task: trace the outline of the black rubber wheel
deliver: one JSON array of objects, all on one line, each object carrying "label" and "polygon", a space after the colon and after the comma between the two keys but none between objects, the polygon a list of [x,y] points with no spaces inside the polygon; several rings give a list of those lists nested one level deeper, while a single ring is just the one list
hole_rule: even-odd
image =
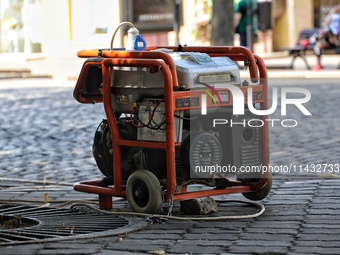
[{"label": "black rubber wheel", "polygon": [[146,213],[154,213],[158,211],[162,203],[162,190],[159,181],[155,175],[151,172],[147,170],[137,170],[132,173],[129,177],[127,181],[126,188],[127,199],[131,207],[135,212]]},{"label": "black rubber wheel", "polygon": [[253,201],[257,201],[262,200],[267,197],[270,192],[270,191],[272,187],[272,176],[268,177],[266,184],[260,189],[256,191],[244,193],[241,194],[248,199]]}]

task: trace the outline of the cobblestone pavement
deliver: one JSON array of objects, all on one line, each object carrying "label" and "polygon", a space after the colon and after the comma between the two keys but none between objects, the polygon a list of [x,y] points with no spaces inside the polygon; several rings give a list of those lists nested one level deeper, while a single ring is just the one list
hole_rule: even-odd
[{"label": "cobblestone pavement", "polygon": [[[327,170],[331,171],[331,167],[335,164],[339,164],[340,146],[340,139],[339,135],[340,127],[340,121],[339,117],[340,109],[340,103],[337,99],[340,92],[339,79],[311,79],[293,80],[285,79],[281,80],[269,80],[270,87],[297,87],[307,89],[311,94],[310,102],[303,104],[312,115],[310,116],[305,116],[294,106],[287,106],[287,116],[280,116],[280,111],[277,111],[268,118],[273,119],[295,119],[299,124],[293,128],[288,128],[277,125],[277,127],[270,128],[270,161],[272,165],[278,165],[293,166],[296,170],[286,174],[293,176],[307,176],[310,178],[330,175]],[[311,165],[323,164],[324,168],[314,171]],[[302,98],[304,95],[299,94],[298,98]]]},{"label": "cobblestone pavement", "polygon": [[[164,254],[287,254],[338,254],[340,247],[338,236],[340,232],[340,218],[338,212],[340,208],[338,201],[340,197],[340,179],[289,180],[275,179],[271,194],[263,202],[266,208],[265,213],[258,218],[223,221],[179,221],[170,220],[163,224],[156,224],[148,225],[142,230],[122,235],[88,239],[63,240],[33,244],[5,246],[0,246],[0,250],[2,255],[31,254],[43,255],[54,254]],[[78,199],[93,199],[94,195],[79,193],[75,196],[71,187],[54,185],[32,185],[25,183],[13,181],[3,181],[1,187],[1,200],[13,201],[17,199],[29,201],[38,201],[33,204],[41,205],[44,195],[48,192],[51,205],[55,205],[59,201]],[[235,203],[219,204],[219,212],[213,215],[219,216],[228,214],[237,215],[251,214],[255,212],[253,208]],[[126,202],[116,202],[113,207],[126,211],[130,211]],[[223,196],[218,199],[234,199],[243,200],[240,195],[231,195],[227,198]],[[179,212],[178,204],[175,204],[174,212]]]},{"label": "cobblestone pavement", "polygon": [[73,182],[80,179],[99,177],[92,155],[91,149],[94,132],[97,126],[104,117],[103,105],[83,105],[76,102],[73,97],[73,88],[69,86],[60,87],[49,79],[45,80],[27,80],[19,81],[27,85],[19,88],[14,88],[17,81],[8,81],[6,88],[2,83],[0,92],[1,112],[1,129],[0,133],[1,137],[0,154],[2,159],[0,165],[1,175],[13,178],[21,178],[37,180],[60,181]]},{"label": "cobblestone pavement", "polygon": [[[296,86],[307,88],[312,93],[312,98],[305,107],[314,115],[310,116],[303,116],[298,109],[288,109],[286,118],[276,113],[269,118],[284,119],[293,118],[298,121],[298,127],[288,128],[277,126],[270,128],[270,163],[274,166],[296,166],[297,171],[283,174],[274,174],[274,185],[271,193],[265,201],[266,211],[264,215],[255,219],[224,222],[182,222],[170,221],[165,224],[148,225],[145,230],[136,232],[123,237],[110,237],[91,240],[64,241],[44,244],[22,245],[10,247],[0,247],[1,254],[124,254],[148,252],[152,254],[172,253],[227,254],[338,254],[340,247],[337,236],[340,232],[339,200],[339,173],[312,172],[309,168],[300,173],[300,165],[304,166],[312,164],[339,164],[340,146],[339,129],[339,80],[276,80],[270,81],[271,87]],[[63,183],[68,183],[101,177],[92,156],[91,147],[94,132],[101,119],[105,118],[102,105],[80,105],[72,97],[73,83],[64,84],[48,79],[39,80],[1,80],[0,91],[0,177]],[[2,184],[1,199],[42,197],[33,192],[11,194]],[[77,193],[69,187],[54,196],[68,199],[83,198],[84,194]],[[232,196],[242,200],[242,196]]]}]

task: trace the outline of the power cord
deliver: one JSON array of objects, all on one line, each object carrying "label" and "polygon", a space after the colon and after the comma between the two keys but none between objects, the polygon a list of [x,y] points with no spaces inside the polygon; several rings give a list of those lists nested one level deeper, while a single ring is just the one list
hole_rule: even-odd
[{"label": "power cord", "polygon": [[[75,200],[65,201],[59,200],[61,201],[51,201],[51,203],[64,202],[54,206],[50,206],[50,203],[43,204],[41,207],[50,207],[58,209],[61,209],[71,204],[70,209],[71,209],[77,206],[84,206],[94,211],[108,215],[112,215],[133,216],[156,219],[167,219],[183,221],[206,221],[229,220],[236,220],[254,218],[261,216],[265,212],[265,208],[263,204],[239,200],[216,200],[216,202],[221,203],[240,203],[247,204],[259,208],[259,211],[253,214],[241,215],[216,216],[206,217],[183,217],[167,215],[157,214],[153,214],[133,212],[124,211],[116,212],[99,209],[90,204],[99,204],[95,201]],[[13,200],[10,201],[2,200],[1,199],[0,204],[8,204],[23,205],[31,207],[35,207],[35,205],[29,204],[27,203],[31,202],[38,203],[43,201]],[[115,202],[125,200],[125,198],[116,199]]]},{"label": "power cord", "polygon": [[263,204],[260,204],[252,202],[237,200],[218,200],[215,202],[222,203],[227,203],[231,202],[236,203],[242,203],[250,205],[256,207],[260,209],[257,213],[245,215],[235,215],[223,216],[201,217],[186,217],[172,216],[157,214],[152,214],[133,212],[117,212],[102,210],[83,202],[74,203],[70,208],[77,206],[85,206],[92,210],[105,214],[112,215],[117,215],[130,216],[158,218],[163,219],[167,219],[183,221],[206,221],[229,220],[236,220],[254,218],[261,216],[265,212],[265,208]]}]

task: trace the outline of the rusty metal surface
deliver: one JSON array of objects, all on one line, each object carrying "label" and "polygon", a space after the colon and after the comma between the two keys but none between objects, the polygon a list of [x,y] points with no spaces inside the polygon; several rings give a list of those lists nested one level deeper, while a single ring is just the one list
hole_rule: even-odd
[{"label": "rusty metal surface", "polygon": [[80,239],[95,237],[112,236],[130,232],[145,227],[146,223],[142,220],[131,217],[127,217],[107,215],[91,211],[87,209],[78,207],[73,209],[61,209],[50,207],[43,207],[16,205],[0,205],[0,246],[5,246],[19,244],[26,244],[48,242],[63,240]]}]

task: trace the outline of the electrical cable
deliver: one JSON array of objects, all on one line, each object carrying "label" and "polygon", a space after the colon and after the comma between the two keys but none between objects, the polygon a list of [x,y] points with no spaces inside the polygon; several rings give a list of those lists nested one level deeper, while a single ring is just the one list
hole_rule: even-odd
[{"label": "electrical cable", "polygon": [[[161,99],[163,100],[159,100],[152,111],[152,112],[149,119],[147,124],[143,123],[138,116],[138,114],[132,114],[138,112],[139,106],[139,105],[136,101],[134,104],[132,108],[131,107],[130,117],[130,121],[134,127],[135,126],[137,128],[141,128],[145,127],[149,128],[153,130],[159,130],[165,123],[165,121],[162,122],[155,127],[151,126],[150,125],[152,121],[155,123],[153,119],[157,108],[158,108],[161,103],[165,101],[165,99]],[[133,120],[132,115],[134,115],[134,119]],[[137,125],[135,122],[135,119],[137,121]],[[138,125],[139,122],[142,125]],[[137,110],[137,111],[135,110],[136,108]]]},{"label": "electrical cable", "polygon": [[117,27],[112,36],[110,45],[110,49],[112,52],[113,48],[113,45],[114,39],[116,35],[116,34],[120,27],[124,25],[128,25],[133,28],[135,28],[135,26],[130,22],[125,21],[125,22],[120,23]]},{"label": "electrical cable", "polygon": [[216,100],[214,96],[209,90],[205,89],[202,90],[205,91],[212,99],[215,105],[216,104],[217,104]]},{"label": "electrical cable", "polygon": [[4,177],[6,178],[1,177],[0,180],[0,182],[5,181],[10,181],[24,183],[37,184],[46,185],[52,185],[69,186],[73,186],[73,183],[56,182],[44,181],[35,180],[23,179],[10,178]]},{"label": "electrical cable", "polygon": [[194,120],[200,117],[198,116],[190,117],[186,117],[175,114],[174,117],[185,120],[190,120],[188,121],[193,120]]},{"label": "electrical cable", "polygon": [[221,106],[222,106],[222,101],[220,96],[217,90],[212,86],[208,84],[202,82],[198,82],[198,83],[203,85],[207,87],[215,96],[216,94],[216,98],[217,97],[219,101]]},{"label": "electrical cable", "polygon": [[259,204],[257,203],[239,200],[218,200],[215,202],[222,203],[226,203],[230,202],[239,203],[244,203],[253,206],[257,207],[260,209],[257,213],[245,215],[233,215],[223,216],[201,217],[186,217],[172,216],[157,214],[152,214],[133,212],[117,212],[102,210],[92,206],[86,203],[81,203],[83,202],[72,204],[71,208],[72,208],[76,206],[85,206],[95,211],[105,214],[112,215],[135,216],[141,217],[145,217],[162,218],[183,221],[205,221],[228,220],[234,220],[254,218],[261,216],[265,211],[265,208],[263,204]]},{"label": "electrical cable", "polygon": [[[31,207],[37,207],[29,203],[43,203],[42,207],[49,207],[61,209],[71,204],[70,208],[77,206],[85,206],[93,210],[104,214],[128,216],[147,217],[159,218],[176,220],[183,221],[205,221],[228,220],[233,220],[255,218],[261,216],[265,211],[264,205],[252,202],[239,200],[215,200],[216,202],[221,203],[228,203],[230,202],[247,204],[259,208],[259,211],[253,214],[243,215],[218,216],[204,217],[187,217],[171,216],[159,214],[152,214],[133,212],[122,211],[118,212],[108,211],[96,208],[90,204],[98,204],[98,201],[90,199],[91,200],[55,200],[46,202],[42,201],[32,200],[19,200],[0,200],[0,204],[6,204],[23,205]],[[126,200],[125,198],[118,198],[113,201],[114,202]],[[35,181],[31,181],[29,182],[43,184],[43,182]],[[50,206],[52,203],[61,203],[54,206]],[[0,180],[12,180],[5,178],[0,178]],[[61,183],[55,183],[56,185]],[[43,187],[49,187],[47,185]]]},{"label": "electrical cable", "polygon": [[[133,212],[127,211],[110,211],[99,209],[89,204],[99,204],[95,201],[77,200],[70,200],[54,206],[50,206],[50,203],[44,203],[41,207],[48,207],[52,208],[61,209],[65,207],[70,204],[69,210],[77,206],[84,206],[94,211],[108,215],[136,216],[137,217],[147,217],[165,219],[183,221],[207,221],[230,220],[235,220],[255,218],[261,216],[265,212],[265,208],[263,204],[239,200],[215,200],[216,202],[221,203],[226,203],[230,202],[237,203],[242,203],[250,205],[259,208],[259,211],[253,214],[241,215],[216,216],[204,217],[186,217],[174,216],[158,214],[153,214]],[[9,201],[1,200],[0,204],[4,204],[23,205],[30,207],[36,207],[36,205],[29,204],[20,202],[24,200],[14,200]],[[125,198],[121,198],[114,201],[115,202],[125,200]],[[51,201],[52,204],[58,201]],[[30,201],[33,202],[42,202],[40,201]],[[29,200],[25,200],[27,202]]]}]

